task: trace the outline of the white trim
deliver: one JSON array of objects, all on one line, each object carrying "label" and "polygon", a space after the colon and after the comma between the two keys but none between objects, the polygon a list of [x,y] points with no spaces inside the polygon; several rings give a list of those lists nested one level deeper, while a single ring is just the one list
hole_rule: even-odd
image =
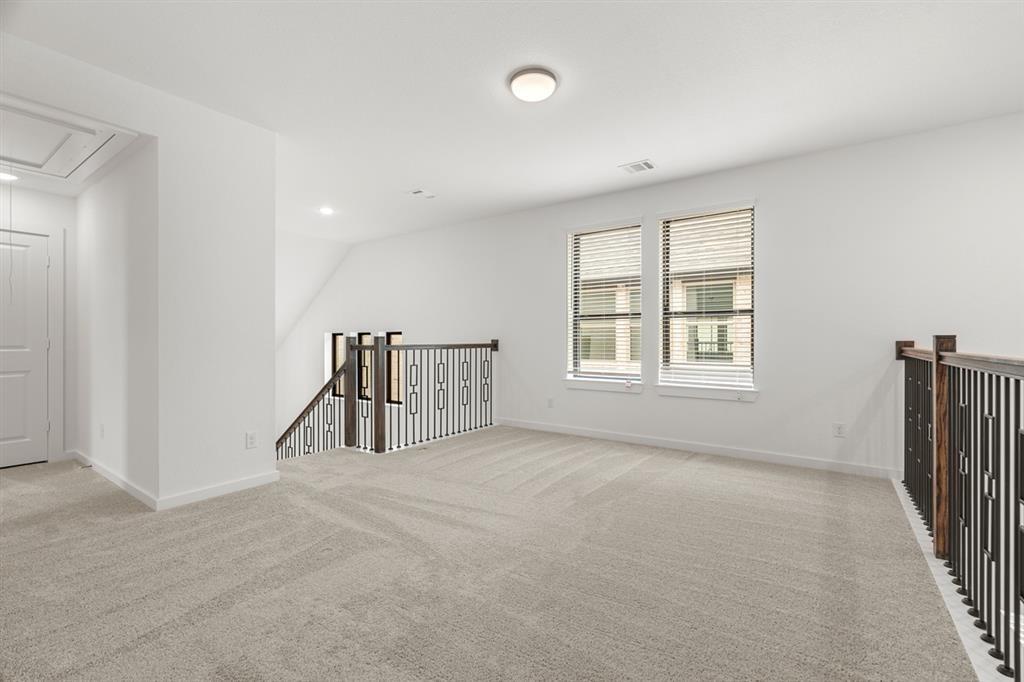
[{"label": "white trim", "polygon": [[736,402],[755,402],[759,396],[760,390],[749,388],[700,387],[696,386],[682,386],[663,384],[657,384],[656,389],[657,395],[673,397],[705,399],[722,400]]},{"label": "white trim", "polygon": [[155,508],[158,512],[207,499],[279,481],[280,475],[276,469],[271,471],[185,492],[158,498]]},{"label": "white trim", "polygon": [[660,229],[661,223],[666,220],[677,219],[686,219],[711,214],[750,209],[756,209],[757,199],[749,199],[747,200],[730,202],[676,211],[669,211],[659,212],[652,216]]},{"label": "white trim", "polygon": [[[572,366],[573,354],[572,345],[574,341],[571,337],[571,304],[572,296],[571,237],[580,234],[588,234],[635,227],[639,228],[641,245],[640,250],[640,264],[641,274],[640,278],[641,320],[641,370],[643,369],[644,357],[642,353],[644,333],[644,315],[643,310],[647,287],[644,280],[645,266],[644,248],[645,240],[644,236],[645,222],[644,215],[638,217],[607,223],[601,223],[593,226],[564,230],[563,247],[564,245],[563,261],[566,265],[565,279],[568,303],[564,310],[565,315],[562,328],[568,333],[562,348],[567,351],[563,366],[568,368]],[[568,386],[572,388],[587,388],[584,386]],[[566,380],[576,380],[576,377],[569,376]],[[617,390],[596,388],[593,390]],[[630,392],[641,393],[642,389]]]},{"label": "white trim", "polygon": [[[751,209],[756,215],[757,199],[751,199],[738,202],[732,202],[681,211],[659,213],[653,216],[657,232],[656,239],[659,251],[657,255],[658,300],[660,302],[665,293],[662,289],[665,285],[665,267],[667,263],[661,252],[662,244],[662,228],[665,221],[686,219],[710,214]],[[721,397],[711,393],[700,395],[674,391],[661,392],[659,383],[659,395],[681,397],[702,398],[752,402],[757,399],[759,392],[752,388],[754,395],[746,399],[736,395],[736,391],[732,390],[730,395]],[[663,308],[659,304],[657,314],[658,361],[660,362],[663,350],[665,318]],[[757,347],[752,338],[751,357],[752,363],[750,369],[753,377],[757,361]],[[752,260],[756,253],[758,232],[755,223],[752,235]],[[755,324],[756,311],[751,316],[751,323]],[[752,294],[752,310],[756,295]],[[754,278],[752,274],[751,285],[753,292]]]},{"label": "white trim", "polygon": [[219,496],[278,481],[280,476],[279,472],[275,470],[203,488],[196,489],[160,498],[156,497],[128,481],[107,467],[77,450],[70,450],[61,454],[58,460],[74,459],[86,466],[90,466],[94,471],[156,512]]},{"label": "white trim", "polygon": [[563,379],[566,388],[576,390],[589,390],[621,393],[636,394],[642,393],[644,389],[643,383],[639,381],[628,381],[624,379],[605,379],[574,377],[569,376]]},{"label": "white trim", "polygon": [[974,625],[974,618],[967,614],[967,608],[961,601],[961,596],[957,594],[942,560],[934,556],[932,541],[923,522],[914,509],[913,504],[902,484],[899,480],[893,479],[893,484],[898,498],[908,519],[911,530],[922,552],[969,659],[980,682],[995,682],[1009,679],[999,674],[996,668],[998,661],[988,654],[989,645],[981,641],[978,636],[979,631]]},{"label": "white trim", "polygon": [[150,508],[154,510],[158,509],[158,500],[151,494],[128,481],[104,465],[94,460],[80,451],[76,450],[71,450],[65,453],[86,466],[90,466],[94,471]]},{"label": "white trim", "polygon": [[46,461],[59,461],[66,459],[64,434],[65,416],[65,386],[64,381],[65,365],[65,308],[66,304],[65,275],[65,257],[68,228],[62,227],[35,226],[22,229],[13,225],[10,229],[0,229],[0,233],[7,232],[43,237],[47,238],[47,254],[49,261],[47,276],[47,320],[50,345],[47,357],[47,416],[50,426],[47,436]]},{"label": "white trim", "polygon": [[839,472],[878,478],[896,479],[902,475],[900,470],[878,466],[821,459],[796,455],[738,448],[727,446],[595,429],[497,417],[493,420],[498,424],[533,430],[552,432],[657,447],[792,466]]},{"label": "white trim", "polygon": [[580,234],[596,233],[608,230],[619,229],[640,226],[642,227],[644,218],[642,214],[617,220],[605,221],[584,226],[569,228],[563,228],[564,235],[567,237],[571,235]]}]

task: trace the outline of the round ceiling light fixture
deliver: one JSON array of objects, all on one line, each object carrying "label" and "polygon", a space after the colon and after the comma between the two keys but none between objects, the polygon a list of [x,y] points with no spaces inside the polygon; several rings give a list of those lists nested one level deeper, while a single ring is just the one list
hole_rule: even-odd
[{"label": "round ceiling light fixture", "polygon": [[329,216],[334,215],[335,211],[332,207],[328,206],[322,206],[319,210],[320,215]]},{"label": "round ceiling light fixture", "polygon": [[548,99],[555,91],[558,84],[557,79],[553,72],[545,68],[539,67],[527,67],[514,72],[509,79],[509,87],[514,96],[523,102],[538,102]]}]

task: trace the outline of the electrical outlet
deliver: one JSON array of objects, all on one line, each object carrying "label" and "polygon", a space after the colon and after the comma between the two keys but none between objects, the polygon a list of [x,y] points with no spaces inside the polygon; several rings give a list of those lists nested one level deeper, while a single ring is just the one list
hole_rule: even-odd
[{"label": "electrical outlet", "polygon": [[844,423],[832,423],[832,433],[833,437],[838,438],[847,438],[847,425]]},{"label": "electrical outlet", "polygon": [[553,408],[554,406],[554,399],[548,396],[547,401],[547,407],[549,408]]},{"label": "electrical outlet", "polygon": [[245,432],[245,445],[246,449],[253,449],[257,447],[257,439],[256,432],[252,431]]}]

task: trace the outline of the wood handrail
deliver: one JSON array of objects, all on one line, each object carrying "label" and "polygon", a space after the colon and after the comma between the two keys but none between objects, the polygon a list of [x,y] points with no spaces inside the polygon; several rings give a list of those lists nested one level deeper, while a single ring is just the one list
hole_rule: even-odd
[{"label": "wood handrail", "polygon": [[940,352],[941,365],[975,370],[1017,378],[1024,378],[1024,358],[957,352]]},{"label": "wood handrail", "polygon": [[909,347],[903,347],[900,354],[904,357],[928,361],[932,361],[934,358],[934,354],[933,350],[925,348]]},{"label": "wood handrail", "polygon": [[345,361],[317,393],[277,440],[275,445],[278,449],[286,438],[292,434],[298,427],[304,418],[313,410],[316,405],[336,383],[340,380],[345,373],[346,369],[346,364]]},{"label": "wood handrail", "polygon": [[498,340],[492,340],[491,342],[481,343],[463,343],[441,344],[407,344],[387,345],[383,346],[385,351],[402,350],[424,350],[467,349],[490,349],[493,351],[498,351]]}]

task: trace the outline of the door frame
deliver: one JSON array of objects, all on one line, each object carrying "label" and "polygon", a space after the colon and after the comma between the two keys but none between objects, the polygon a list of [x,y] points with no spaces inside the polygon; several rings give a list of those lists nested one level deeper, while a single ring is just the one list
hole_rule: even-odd
[{"label": "door frame", "polygon": [[49,422],[49,430],[47,434],[47,462],[73,458],[73,454],[65,450],[65,302],[65,253],[67,241],[67,229],[38,227],[23,229],[14,226],[10,229],[0,227],[0,240],[8,233],[47,237],[47,253],[49,260],[47,275],[47,320],[50,344],[47,356],[47,418]]}]

